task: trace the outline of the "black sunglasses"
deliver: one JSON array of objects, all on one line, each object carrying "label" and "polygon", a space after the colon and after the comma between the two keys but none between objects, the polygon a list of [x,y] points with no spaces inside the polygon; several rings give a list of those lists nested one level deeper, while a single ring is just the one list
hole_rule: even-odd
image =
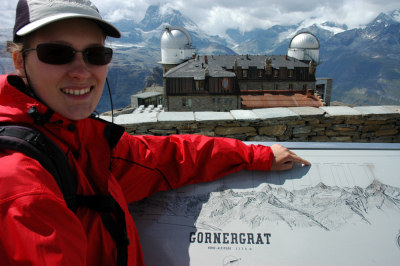
[{"label": "black sunglasses", "polygon": [[78,51],[71,47],[67,45],[50,43],[39,44],[36,48],[23,49],[23,53],[29,51],[36,50],[38,58],[41,61],[48,64],[59,65],[66,64],[70,62],[74,59],[76,53],[81,52],[83,56],[84,62],[94,65],[105,65],[111,62],[113,51],[111,48],[101,46],[89,47],[82,51]]}]

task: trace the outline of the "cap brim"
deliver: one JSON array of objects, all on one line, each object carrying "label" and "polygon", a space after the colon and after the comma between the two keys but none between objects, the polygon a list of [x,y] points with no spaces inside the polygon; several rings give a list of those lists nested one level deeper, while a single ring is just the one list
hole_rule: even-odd
[{"label": "cap brim", "polygon": [[16,32],[16,36],[23,36],[28,34],[42,27],[52,23],[58,21],[71,18],[82,18],[91,20],[98,24],[102,28],[104,33],[108,36],[116,38],[121,38],[121,33],[117,28],[111,24],[99,18],[88,15],[79,14],[73,13],[61,13],[63,14],[58,14],[38,20],[28,24],[23,27]]}]

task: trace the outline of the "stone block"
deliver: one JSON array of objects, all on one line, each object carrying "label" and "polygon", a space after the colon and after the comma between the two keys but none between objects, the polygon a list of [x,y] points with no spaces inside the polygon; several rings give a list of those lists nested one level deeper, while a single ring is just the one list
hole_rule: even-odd
[{"label": "stone block", "polygon": [[388,122],[384,119],[380,120],[365,120],[364,123],[366,125],[383,125],[387,123]]},{"label": "stone block", "polygon": [[333,128],[333,130],[338,131],[353,131],[357,130],[358,127],[354,125],[345,125],[341,124],[339,125],[335,125],[331,128]]},{"label": "stone block", "polygon": [[332,137],[336,136],[340,136],[339,135],[338,131],[328,130],[326,130],[326,136]]},{"label": "stone block", "polygon": [[198,124],[196,123],[183,123],[179,124],[176,128],[179,130],[194,130],[198,128]]},{"label": "stone block", "polygon": [[392,115],[397,114],[399,113],[390,108],[388,108],[384,106],[358,106],[353,108],[353,109],[359,111],[361,114],[366,115]]},{"label": "stone block", "polygon": [[297,120],[293,121],[288,121],[287,123],[283,123],[283,124],[287,124],[293,126],[298,126],[305,125],[306,123],[306,121],[302,120]]},{"label": "stone block", "polygon": [[196,121],[200,122],[209,121],[220,121],[227,120],[225,121],[234,120],[233,116],[228,112],[195,112],[194,114]]},{"label": "stone block", "polygon": [[238,120],[249,121],[253,121],[260,120],[260,119],[253,111],[249,110],[231,110],[230,112],[234,119]]},{"label": "stone block", "polygon": [[342,136],[338,137],[331,137],[330,140],[336,142],[351,142],[352,140],[353,139],[349,136]]},{"label": "stone block", "polygon": [[287,108],[266,108],[264,109],[254,109],[253,112],[261,119],[271,119],[286,118],[286,119],[290,118],[294,119],[299,117],[299,115],[292,111]]},{"label": "stone block", "polygon": [[312,127],[312,132],[325,132],[325,128],[321,127]]},{"label": "stone block", "polygon": [[193,112],[161,112],[158,117],[158,121],[161,122],[178,122],[191,121],[195,121],[194,114]]},{"label": "stone block", "polygon": [[370,125],[361,126],[360,129],[363,132],[369,132],[373,131],[374,132],[380,129],[380,125],[372,125],[374,124]]},{"label": "stone block", "polygon": [[346,120],[342,119],[335,118],[333,119],[327,119],[326,118],[325,123],[336,124],[344,124],[344,121]]},{"label": "stone block", "polygon": [[296,138],[301,138],[308,139],[312,137],[312,136],[316,136],[318,135],[314,132],[310,132],[312,133],[304,134],[293,134],[293,137]]},{"label": "stone block", "polygon": [[246,133],[252,134],[250,133],[256,134],[256,129],[252,127],[216,127],[215,131],[216,135],[224,136],[228,135],[243,134],[248,134]]},{"label": "stone block", "polygon": [[376,132],[375,131],[375,135],[376,137],[387,136],[393,136],[398,134],[400,132],[396,129],[390,129],[388,130],[380,130]]},{"label": "stone block", "polygon": [[399,127],[394,123],[389,123],[385,125],[382,125],[380,128],[380,130],[385,130],[396,129]]},{"label": "stone block", "polygon": [[362,123],[366,120],[361,119],[357,119],[349,118],[350,119],[346,119],[344,122],[344,124],[353,125],[359,125],[364,124]]},{"label": "stone block", "polygon": [[306,123],[311,126],[315,126],[319,125],[321,121],[319,119],[315,119],[315,118],[313,119],[305,119]]},{"label": "stone block", "polygon": [[305,127],[294,127],[293,129],[293,133],[294,135],[301,134],[307,134],[311,132],[312,128],[313,127],[307,126]]},{"label": "stone block", "polygon": [[300,116],[304,117],[317,116],[322,116],[327,112],[324,110],[319,108],[313,107],[289,107],[288,109],[292,111]]},{"label": "stone block", "polygon": [[285,131],[286,131],[287,127],[286,125],[277,125],[273,126],[263,127],[259,128],[259,133],[260,135],[273,136],[280,136],[284,135]]},{"label": "stone block", "polygon": [[400,115],[400,105],[395,105],[391,106],[384,106],[387,108],[393,111],[394,112],[399,113]]},{"label": "stone block", "polygon": [[248,141],[265,142],[275,142],[278,140],[274,137],[264,136],[256,135],[258,136],[250,137],[249,136]]},{"label": "stone block", "polygon": [[362,115],[361,113],[353,108],[345,106],[325,106],[319,108],[323,110],[326,112],[327,116],[335,117],[336,116],[358,116]]},{"label": "stone block", "polygon": [[200,131],[195,134],[207,136],[210,137],[215,137],[215,135],[216,135],[214,131]]},{"label": "stone block", "polygon": [[139,124],[151,123],[155,123],[158,121],[157,118],[157,113],[140,113],[136,114],[127,114],[121,115],[115,118],[115,123],[120,125]]}]

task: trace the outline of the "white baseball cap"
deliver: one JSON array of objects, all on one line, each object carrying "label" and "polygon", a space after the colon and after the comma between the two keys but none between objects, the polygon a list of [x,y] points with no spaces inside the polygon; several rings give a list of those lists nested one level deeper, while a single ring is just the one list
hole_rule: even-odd
[{"label": "white baseball cap", "polygon": [[116,27],[102,19],[96,6],[88,0],[19,0],[16,10],[16,17],[13,35],[14,41],[18,41],[19,38],[28,34],[44,26],[60,20],[72,18],[83,18],[91,20],[98,24],[102,29],[106,36],[121,38],[121,33]]}]

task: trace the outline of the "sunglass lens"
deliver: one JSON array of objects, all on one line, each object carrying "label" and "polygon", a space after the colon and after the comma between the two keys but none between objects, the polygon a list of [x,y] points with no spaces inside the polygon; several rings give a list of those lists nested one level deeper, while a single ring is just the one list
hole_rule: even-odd
[{"label": "sunglass lens", "polygon": [[54,44],[48,43],[50,44],[39,44],[36,49],[38,58],[43,62],[50,64],[54,64],[57,65],[69,63],[73,58],[74,56],[74,49],[71,47],[64,45],[58,44]]},{"label": "sunglass lens", "polygon": [[112,58],[113,52],[111,48],[103,47],[91,47],[86,49],[84,53],[86,57],[87,62],[94,65],[104,65],[109,64]]}]

